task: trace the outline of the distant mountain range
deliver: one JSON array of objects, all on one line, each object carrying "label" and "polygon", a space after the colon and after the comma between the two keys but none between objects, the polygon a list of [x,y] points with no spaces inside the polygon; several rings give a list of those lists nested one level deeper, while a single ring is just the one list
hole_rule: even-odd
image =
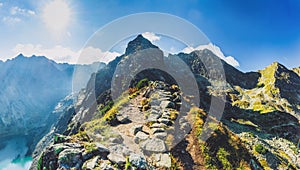
[{"label": "distant mountain range", "polygon": [[[72,80],[74,71],[82,75],[79,83],[77,83],[77,88],[86,86],[91,74],[97,70],[97,66],[103,67],[105,64],[95,63],[91,65],[79,65],[59,64],[42,56],[36,56],[26,57],[21,54],[13,59],[4,62],[0,62],[0,109],[0,138],[2,139],[9,138],[13,136],[21,135],[29,136],[30,139],[38,140],[40,136],[46,132],[56,119],[57,115],[52,113],[57,103],[72,92]],[[74,89],[74,91],[78,91],[81,89]]]}]

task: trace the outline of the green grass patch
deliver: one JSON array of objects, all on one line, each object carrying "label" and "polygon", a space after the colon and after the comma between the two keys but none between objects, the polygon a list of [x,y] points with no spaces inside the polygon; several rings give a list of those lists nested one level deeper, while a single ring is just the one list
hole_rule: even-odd
[{"label": "green grass patch", "polygon": [[129,102],[130,98],[129,98],[127,93],[123,93],[125,94],[121,94],[123,95],[117,99],[112,107],[107,111],[103,117],[104,120],[108,122],[110,122],[115,119],[116,115],[123,106],[124,105]]},{"label": "green grass patch", "polygon": [[145,79],[142,79],[137,83],[136,88],[140,89],[144,87],[149,85],[149,80],[147,78],[143,78]]},{"label": "green grass patch", "polygon": [[267,150],[262,144],[257,144],[257,146],[256,144],[254,148],[255,150],[255,151],[261,154],[266,154]]},{"label": "green grass patch", "polygon": [[86,130],[84,130],[87,135],[96,135],[98,134],[102,137],[99,139],[97,138],[95,142],[105,143],[107,141],[111,138],[115,138],[120,136],[119,135],[114,133],[112,133],[112,131],[110,127],[106,121],[100,118],[101,119],[96,119],[89,122],[84,123],[82,126]]},{"label": "green grass patch", "polygon": [[87,153],[93,152],[93,151],[97,150],[97,147],[95,143],[85,142],[84,144],[84,148]]},{"label": "green grass patch", "polygon": [[124,169],[126,170],[130,170],[131,166],[132,166],[129,160],[129,159],[128,155],[126,158],[125,167]]},{"label": "green grass patch", "polygon": [[231,170],[232,168],[232,166],[230,162],[228,161],[227,156],[231,155],[223,148],[220,148],[217,153],[217,157],[220,162],[222,163],[223,167],[224,170]]}]

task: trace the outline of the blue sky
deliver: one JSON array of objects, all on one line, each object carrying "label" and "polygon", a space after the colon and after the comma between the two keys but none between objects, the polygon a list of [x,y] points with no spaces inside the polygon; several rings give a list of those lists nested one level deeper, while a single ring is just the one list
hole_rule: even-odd
[{"label": "blue sky", "polygon": [[[244,71],[249,71],[261,69],[274,61],[278,61],[290,68],[295,67],[300,65],[300,1],[292,0],[279,1],[275,0],[229,0],[225,1],[213,0],[184,0],[180,1],[166,0],[151,0],[113,1],[109,0],[105,1],[94,0],[84,1],[74,0],[43,0],[39,1],[31,0],[0,0],[0,59],[4,60],[8,58],[12,58],[15,54],[23,50],[25,54],[35,51],[38,53],[45,53],[53,56],[53,60],[60,52],[70,55],[77,55],[79,51],[85,44],[89,37],[97,30],[113,20],[131,14],[145,12],[160,12],[167,13],[178,16],[192,23],[205,33],[212,43],[220,47],[226,56],[232,56],[238,61],[240,66],[238,68]],[[54,1],[56,5],[65,6],[62,10],[57,12],[52,10]],[[57,59],[63,61],[71,61],[70,56],[63,58]],[[154,41],[158,44],[163,43],[164,39]],[[50,26],[52,22],[57,23],[55,28]],[[101,49],[89,49],[101,53]],[[55,20],[55,16],[59,18],[61,22]],[[111,52],[110,55],[118,54]]]}]

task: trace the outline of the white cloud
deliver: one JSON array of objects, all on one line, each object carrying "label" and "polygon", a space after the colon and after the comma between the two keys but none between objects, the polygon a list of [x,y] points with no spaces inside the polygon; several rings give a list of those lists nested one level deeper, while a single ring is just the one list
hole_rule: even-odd
[{"label": "white cloud", "polygon": [[211,51],[217,56],[229,64],[235,67],[238,67],[239,65],[239,63],[234,57],[230,56],[225,56],[219,47],[211,43],[207,44],[209,45],[201,45],[195,48],[191,47],[187,47],[182,50],[182,52],[187,53],[189,53],[196,50],[202,50],[207,49]]},{"label": "white cloud", "polygon": [[[10,8],[10,12],[9,13],[10,15],[5,16],[2,18],[2,22],[9,25],[13,25],[17,23],[21,22],[23,17],[26,17],[35,15],[35,12],[31,10],[27,9],[20,8],[16,6]],[[0,7],[3,6],[3,3],[0,3]]]},{"label": "white cloud", "polygon": [[13,15],[21,15],[28,16],[35,15],[35,12],[31,10],[27,9],[20,8],[16,6],[12,7],[10,10],[10,14]]},{"label": "white cloud", "polygon": [[26,11],[29,13],[27,14],[34,15],[35,15],[35,12],[31,10]]},{"label": "white cloud", "polygon": [[59,63],[82,64],[91,64],[91,63],[99,61],[107,63],[115,58],[115,57],[120,55],[119,53],[106,51],[106,52],[101,51],[101,49],[92,47],[87,47],[82,50],[76,51],[72,50],[72,49],[60,46],[56,46],[52,48],[45,48],[44,49],[42,45],[24,44],[17,44],[13,50],[12,50],[14,54],[12,58],[16,56],[21,53],[25,56],[30,56],[34,55],[39,56],[46,56],[46,57],[55,61]]},{"label": "white cloud", "polygon": [[142,32],[142,36],[152,42],[160,40],[160,37],[155,34],[156,33],[150,32],[144,32],[143,34]]},{"label": "white cloud", "polygon": [[92,47],[86,47],[77,54],[80,54],[79,59],[78,58],[79,63],[93,63],[89,61],[91,61],[95,62],[96,61],[101,61],[107,63],[112,60],[115,59],[116,56],[120,56],[120,54],[116,52],[108,52],[110,51],[103,52],[101,49]]},{"label": "white cloud", "polygon": [[21,22],[21,19],[19,17],[15,17],[7,16],[2,18],[2,22],[7,23],[5,24],[11,25]]}]

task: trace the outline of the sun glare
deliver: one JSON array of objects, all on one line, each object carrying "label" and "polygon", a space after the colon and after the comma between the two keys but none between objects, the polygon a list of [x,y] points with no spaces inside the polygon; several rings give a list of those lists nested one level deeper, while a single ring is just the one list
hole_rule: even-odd
[{"label": "sun glare", "polygon": [[72,12],[70,7],[68,3],[64,0],[53,0],[48,3],[45,6],[42,12],[42,18],[48,29],[53,33],[57,35],[63,34],[65,30],[66,32],[66,28],[69,26]]}]

